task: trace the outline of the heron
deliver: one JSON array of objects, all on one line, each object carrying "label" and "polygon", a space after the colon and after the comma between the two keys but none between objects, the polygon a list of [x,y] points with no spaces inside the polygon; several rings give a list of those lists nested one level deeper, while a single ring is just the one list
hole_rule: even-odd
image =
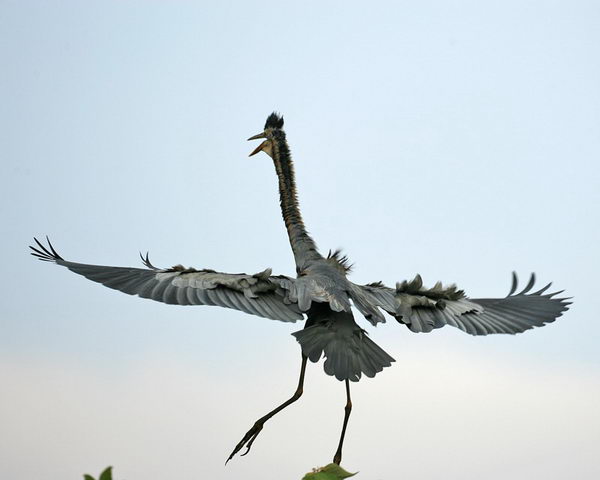
[{"label": "heron", "polygon": [[286,322],[305,321],[303,329],[292,333],[300,345],[301,361],[297,387],[290,398],[258,419],[235,446],[226,463],[243,449],[242,456],[247,454],[268,420],[300,398],[303,393],[307,360],[315,363],[322,359],[325,373],[344,383],[346,399],[341,431],[333,462],[340,465],[345,436],[352,407],[350,383],[359,381],[362,376],[373,377],[396,361],[371,339],[366,331],[356,322],[352,306],[373,326],[386,322],[385,313],[413,332],[428,332],[449,325],[472,335],[515,334],[552,322],[568,309],[570,298],[556,296],[564,291],[547,293],[551,283],[534,292],[535,274],[531,276],[524,288],[517,292],[518,280],[514,271],[508,296],[500,298],[470,298],[454,284],[446,285],[438,282],[428,289],[418,273],[412,280],[399,282],[393,288],[378,282],[361,285],[347,279],[351,269],[349,259],[338,250],[322,255],[306,228],[300,210],[296,187],[294,166],[285,133],[283,116],[273,112],[267,119],[262,132],[247,139],[263,141],[251,152],[250,157],[264,151],[272,160],[278,180],[280,207],[296,267],[296,276],[273,275],[270,268],[254,274],[225,273],[206,268],[196,269],[179,264],[169,268],[158,268],[152,264],[147,253],[140,256],[145,268],[113,267],[72,262],[60,257],[47,236],[45,245],[36,238],[31,254],[43,261],[52,262],[88,279],[125,293],[169,304],[217,306],[234,309],[261,317]]}]

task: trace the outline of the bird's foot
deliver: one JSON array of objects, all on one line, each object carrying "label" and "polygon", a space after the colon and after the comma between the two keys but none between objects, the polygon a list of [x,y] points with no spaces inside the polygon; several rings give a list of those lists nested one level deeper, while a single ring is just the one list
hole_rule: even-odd
[{"label": "bird's foot", "polygon": [[248,454],[254,441],[262,430],[264,423],[257,421],[250,430],[246,433],[242,439],[236,446],[232,452],[227,459],[226,464],[245,446],[246,448],[245,452],[240,455],[244,456]]}]

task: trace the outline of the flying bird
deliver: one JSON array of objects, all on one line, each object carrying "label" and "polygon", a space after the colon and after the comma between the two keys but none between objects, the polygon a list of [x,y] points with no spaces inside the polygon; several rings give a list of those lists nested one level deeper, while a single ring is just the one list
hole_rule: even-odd
[{"label": "flying bird", "polygon": [[302,395],[307,361],[317,362],[324,357],[324,372],[345,383],[346,402],[341,432],[333,462],[340,465],[344,440],[351,409],[350,382],[358,382],[362,375],[373,377],[394,362],[393,358],[369,338],[367,332],[356,323],[352,305],[374,326],[387,321],[384,312],[414,332],[427,332],[449,325],[473,335],[502,334],[515,334],[552,322],[568,309],[569,299],[556,297],[561,292],[547,293],[550,283],[537,291],[532,291],[535,281],[534,273],[524,288],[517,292],[517,277],[514,273],[509,294],[503,298],[472,299],[454,285],[445,286],[438,282],[431,288],[426,288],[420,275],[409,281],[403,281],[390,288],[379,282],[363,285],[355,284],[348,279],[351,266],[347,258],[337,251],[322,255],[304,225],[297,197],[294,168],[281,116],[273,112],[267,119],[263,131],[247,140],[263,140],[249,156],[263,152],[271,157],[277,173],[281,210],[296,265],[296,276],[273,275],[270,268],[254,274],[230,274],[207,269],[186,268],[179,264],[170,268],[157,268],[151,263],[147,254],[141,258],[145,268],[112,267],[78,263],[66,260],[58,254],[48,239],[46,246],[36,239],[31,254],[42,260],[55,263],[89,279],[125,293],[169,304],[188,305],[209,305],[230,308],[265,318],[287,322],[305,321],[304,328],[293,333],[301,348],[301,365],[297,388],[289,399],[256,421],[237,444],[229,456],[227,462],[245,447],[243,455],[247,454],[267,421],[279,412],[299,399]]}]

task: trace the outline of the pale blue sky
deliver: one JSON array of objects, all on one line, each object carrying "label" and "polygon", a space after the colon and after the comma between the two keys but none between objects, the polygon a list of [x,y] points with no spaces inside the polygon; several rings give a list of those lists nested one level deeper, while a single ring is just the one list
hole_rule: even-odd
[{"label": "pale blue sky", "polygon": [[[159,1],[41,2],[4,0],[0,4],[0,78],[2,175],[0,241],[5,258],[0,311],[0,355],[5,392],[0,400],[0,463],[10,479],[72,478],[114,463],[118,478],[260,478],[270,468],[294,479],[333,456],[343,412],[343,386],[311,364],[304,402],[269,422],[249,455],[222,468],[224,459],[253,421],[291,393],[296,380],[300,349],[289,334],[300,327],[213,308],[177,308],[119,294],[26,255],[32,236],[49,235],[64,258],[91,263],[138,265],[137,251],[148,249],[156,265],[182,264],[234,272],[273,268],[275,273],[293,274],[294,268],[278,207],[276,179],[268,156],[247,157],[253,146],[244,139],[260,131],[271,110],[282,112],[296,165],[300,200],[307,226],[323,251],[341,246],[355,264],[354,282],[394,282],[421,273],[426,283],[455,282],[472,296],[505,296],[513,269],[524,279],[532,270],[576,298],[572,310],[553,324],[519,336],[474,338],[450,328],[416,336],[393,322],[368,331],[397,361],[393,368],[357,386],[343,464],[365,479],[420,478],[562,478],[576,467],[582,480],[600,474],[592,444],[600,442],[600,421],[590,407],[600,401],[600,326],[597,300],[600,186],[600,8],[595,1],[466,2],[227,2]],[[470,452],[470,462],[460,463],[455,447]]]}]

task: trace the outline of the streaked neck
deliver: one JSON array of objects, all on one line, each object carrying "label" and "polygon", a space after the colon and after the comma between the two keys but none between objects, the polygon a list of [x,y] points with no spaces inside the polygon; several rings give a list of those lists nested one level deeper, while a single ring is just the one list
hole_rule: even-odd
[{"label": "streaked neck", "polygon": [[315,243],[306,230],[300,211],[296,191],[294,168],[289,149],[284,132],[278,132],[276,136],[273,154],[274,163],[279,182],[280,203],[283,218],[288,234],[291,247],[294,255],[297,268],[300,269],[304,268],[309,261],[322,258],[318,251]]}]

